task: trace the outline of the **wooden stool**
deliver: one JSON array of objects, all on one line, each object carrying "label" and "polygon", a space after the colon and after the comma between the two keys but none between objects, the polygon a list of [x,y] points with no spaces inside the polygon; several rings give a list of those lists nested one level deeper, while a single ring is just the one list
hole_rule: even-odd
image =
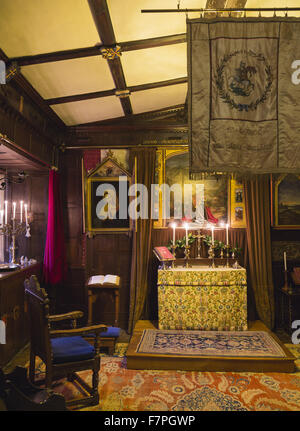
[{"label": "wooden stool", "polygon": [[108,283],[104,284],[89,284],[91,277],[86,281],[86,286],[88,294],[88,325],[94,324],[93,319],[93,304],[101,294],[104,291],[108,292],[112,292],[114,299],[114,311],[115,317],[114,322],[114,326],[108,326],[107,332],[100,333],[100,343],[101,347],[107,347],[110,355],[113,355],[116,341],[120,334],[120,328],[118,327],[119,317],[119,297],[120,283],[120,279],[118,276],[116,283],[112,284]]}]

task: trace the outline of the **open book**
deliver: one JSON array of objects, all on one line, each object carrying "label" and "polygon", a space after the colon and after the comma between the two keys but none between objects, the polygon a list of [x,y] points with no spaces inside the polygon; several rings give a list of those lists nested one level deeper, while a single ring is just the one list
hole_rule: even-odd
[{"label": "open book", "polygon": [[118,286],[120,282],[120,278],[119,276],[107,274],[108,275],[97,275],[91,276],[88,282],[88,285],[104,285],[102,286],[109,285],[114,285]]},{"label": "open book", "polygon": [[153,251],[157,258],[161,261],[174,261],[175,259],[175,258],[171,252],[169,251],[167,247],[155,247]]}]

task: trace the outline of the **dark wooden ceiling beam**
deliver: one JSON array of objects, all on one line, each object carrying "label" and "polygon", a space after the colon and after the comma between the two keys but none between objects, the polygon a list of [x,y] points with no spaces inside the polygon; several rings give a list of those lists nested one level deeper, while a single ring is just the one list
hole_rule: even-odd
[{"label": "dark wooden ceiling beam", "polygon": [[176,78],[168,80],[161,81],[154,83],[150,83],[133,86],[129,86],[128,89],[132,92],[142,91],[152,89],[164,87],[174,85],[182,84],[187,82],[187,77],[179,77],[181,78]]},{"label": "dark wooden ceiling beam", "polygon": [[118,44],[121,48],[121,52],[131,51],[151,48],[176,44],[181,43],[186,43],[186,33],[182,33],[180,34],[172,35],[152,38],[133,41],[123,42]]},{"label": "dark wooden ceiling beam", "polygon": [[[73,102],[106,97],[115,95],[115,89],[110,89],[112,90],[100,91],[74,95],[55,98],[49,99],[45,99],[45,102],[49,105],[54,105]],[[150,83],[126,87],[131,92],[135,92],[164,87],[174,85],[182,84],[187,82],[187,77],[178,78],[152,83]]]},{"label": "dark wooden ceiling beam", "polygon": [[16,62],[20,66],[27,66],[36,64],[40,64],[44,63],[61,61],[92,56],[100,55],[100,49],[102,45],[97,46],[62,51],[59,51],[28,56],[9,58],[9,62]]},{"label": "dark wooden ceiling beam", "polygon": [[[116,45],[116,41],[110,16],[106,0],[88,0],[88,1],[94,20],[100,39],[103,45]],[[112,60],[108,60],[108,64],[117,90],[126,90],[126,83],[122,66],[120,59],[118,57]],[[130,100],[127,96],[126,98],[121,98],[120,100],[125,116],[130,115],[133,113]]]},{"label": "dark wooden ceiling beam", "polygon": [[[20,66],[26,66],[51,62],[63,61],[67,60],[87,57],[101,55],[100,50],[108,45],[99,44],[99,45],[91,47],[82,48],[46,53],[35,55],[9,58],[9,62],[15,62]],[[116,44],[121,47],[121,52],[124,52],[138,50],[170,45],[186,42],[186,33],[160,37],[124,42],[118,43]]]},{"label": "dark wooden ceiling beam", "polygon": [[[238,8],[244,8],[247,1],[248,0],[207,0],[206,7],[206,9],[216,9],[229,8],[227,9],[233,8],[231,9]],[[205,12],[204,15],[206,18],[215,17],[217,13],[213,12]],[[219,16],[228,16],[228,12],[223,11],[218,13]],[[233,12],[232,11],[231,16],[240,16],[242,12]]]},{"label": "dark wooden ceiling beam", "polygon": [[45,99],[45,102],[49,105],[54,105],[68,103],[86,100],[100,98],[111,96],[115,95],[115,89],[110,89],[112,90],[109,90],[79,94],[69,96],[57,97],[58,98]]}]

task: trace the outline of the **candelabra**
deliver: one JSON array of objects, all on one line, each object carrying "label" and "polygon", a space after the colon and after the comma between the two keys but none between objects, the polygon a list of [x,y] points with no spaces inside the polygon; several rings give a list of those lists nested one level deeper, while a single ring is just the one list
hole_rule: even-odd
[{"label": "candelabra", "polygon": [[15,219],[11,219],[11,223],[6,223],[1,225],[0,228],[0,234],[1,234],[7,237],[11,237],[12,241],[10,247],[9,246],[10,254],[10,263],[16,264],[16,237],[21,234],[25,232],[25,237],[30,237],[30,228],[29,224],[24,222],[22,224],[21,222],[17,223]]}]

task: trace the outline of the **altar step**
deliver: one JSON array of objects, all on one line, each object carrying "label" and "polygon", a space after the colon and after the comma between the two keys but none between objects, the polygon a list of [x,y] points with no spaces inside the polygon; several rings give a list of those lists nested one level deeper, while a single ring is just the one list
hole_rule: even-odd
[{"label": "altar step", "polygon": [[295,369],[295,358],[275,334],[270,331],[261,321],[249,322],[248,327],[248,331],[264,331],[268,332],[284,351],[286,356],[282,358],[258,357],[232,357],[200,356],[165,355],[138,353],[136,351],[144,329],[158,329],[157,323],[146,320],[139,320],[136,325],[127,350],[127,369],[160,370],[175,370],[198,371],[213,371],[236,372],[293,372]]}]

